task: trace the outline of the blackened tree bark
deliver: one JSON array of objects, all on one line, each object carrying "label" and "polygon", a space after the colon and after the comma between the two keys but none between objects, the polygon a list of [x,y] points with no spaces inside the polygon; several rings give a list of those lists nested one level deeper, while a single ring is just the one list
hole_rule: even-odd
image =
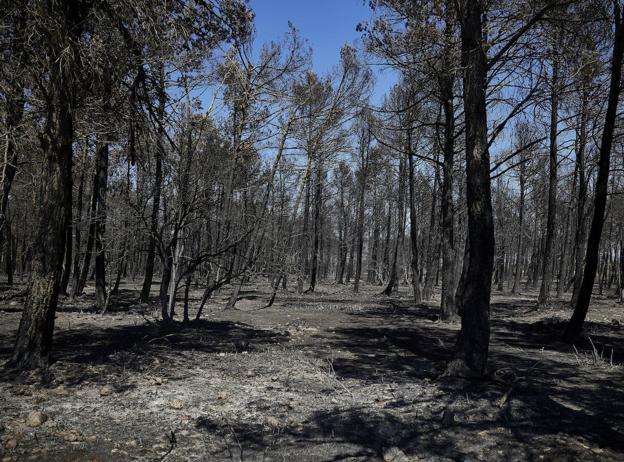
[{"label": "blackened tree bark", "polygon": [[[106,200],[108,183],[109,149],[109,144],[108,142],[109,134],[105,132],[104,136],[106,139],[101,142],[100,151],[96,156],[96,170],[95,175],[98,177],[97,182],[97,217],[95,231],[95,286],[96,306],[102,313],[107,309],[106,277],[106,251],[105,238],[107,215],[107,204]],[[105,71],[104,73],[102,88],[102,111],[105,115],[111,113],[112,83],[110,79],[110,72]]]},{"label": "blackened tree bark", "polygon": [[25,51],[22,47],[23,36],[26,31],[24,12],[18,12],[14,17],[6,16],[4,26],[3,36],[4,40],[13,34],[14,45],[3,49],[3,72],[11,74],[10,83],[2,88],[5,109],[4,120],[5,141],[1,175],[2,181],[0,192],[0,251],[4,246],[7,234],[10,230],[4,227],[9,225],[6,215],[7,213],[8,201],[12,186],[17,170],[17,164],[19,155],[16,140],[19,127],[23,119],[25,102],[25,96],[20,76]]},{"label": "blackened tree bark", "polygon": [[311,270],[310,279],[310,285],[307,292],[314,292],[317,280],[319,261],[319,251],[321,228],[322,191],[323,182],[324,176],[321,156],[318,156],[314,198],[314,234],[312,252]]},{"label": "blackened tree bark", "polygon": [[486,85],[487,61],[484,48],[482,16],[483,16],[483,2],[476,0],[463,2],[457,12],[461,28],[461,59],[464,70],[463,83],[466,132],[466,172],[467,186],[466,193],[468,213],[468,252],[464,279],[459,296],[461,315],[461,329],[457,340],[454,358],[447,366],[447,374],[452,376],[473,377],[482,377],[486,371],[490,333],[490,302],[491,284],[494,256],[494,230],[492,212],[486,105]]},{"label": "blackened tree bark", "polygon": [[621,75],[624,50],[624,19],[620,0],[614,3],[615,30],[611,68],[611,77],[607,108],[600,147],[598,169],[594,202],[594,212],[589,233],[582,283],[572,317],[564,333],[564,339],[568,342],[573,342],[580,335],[589,306],[595,279],[599,255],[600,242],[604,221],[608,190],[608,183],[611,151],[621,85]]},{"label": "blackened tree bark", "polygon": [[44,103],[46,111],[45,122],[39,140],[45,163],[41,172],[37,212],[36,237],[32,248],[31,277],[11,359],[8,365],[21,369],[45,367],[49,364],[53,337],[55,313],[57,305],[64,253],[67,222],[66,208],[71,204],[66,185],[71,179],[72,167],[73,119],[72,112],[76,88],[74,76],[80,62],[67,58],[78,55],[77,45],[84,19],[88,13],[89,3],[51,2],[42,4],[43,14],[51,18],[56,18],[47,35],[52,37],[46,47],[47,78],[44,83],[46,99]]},{"label": "blackened tree bark", "polygon": [[456,285],[454,268],[456,255],[454,232],[453,183],[454,155],[454,141],[455,135],[454,124],[453,79],[451,75],[445,74],[441,77],[441,92],[443,101],[444,119],[443,179],[442,184],[441,211],[442,266],[441,307],[441,319],[446,320],[453,318],[458,314],[455,304],[455,295]]},{"label": "blackened tree bark", "polygon": [[578,186],[576,202],[576,220],[575,225],[574,248],[575,253],[574,262],[573,293],[570,304],[573,309],[576,305],[582,280],[582,274],[587,231],[586,222],[587,182],[586,177],[585,154],[587,143],[587,127],[589,94],[585,85],[582,97],[580,115],[580,123],[577,132],[577,142],[576,165],[578,172]]},{"label": "blackened tree bark", "polygon": [[390,272],[388,283],[382,293],[385,295],[390,296],[395,288],[398,284],[398,250],[403,239],[404,231],[404,227],[405,207],[404,203],[405,189],[405,160],[401,154],[399,165],[399,183],[397,199],[397,222],[396,239],[395,241],[389,270]]},{"label": "blackened tree bark", "polygon": [[443,62],[444,69],[442,69],[439,78],[440,94],[442,102],[444,115],[443,175],[441,205],[441,223],[442,271],[441,294],[441,320],[447,320],[456,317],[457,313],[455,302],[456,285],[455,268],[457,256],[454,233],[455,217],[453,203],[453,179],[455,139],[454,96],[453,92],[454,78],[451,70],[452,64],[450,57],[453,45],[452,41],[453,31],[452,8],[451,1],[446,1],[445,6],[446,12],[445,23],[445,42]]},{"label": "blackened tree bark", "polygon": [[[70,278],[73,259],[73,234],[72,211],[71,202],[66,209],[66,219],[67,225],[66,230],[65,251],[62,275],[59,286],[59,293],[64,295],[68,294],[67,290]],[[72,199],[73,179],[71,179],[66,186],[69,190],[68,193],[71,201]]]},{"label": "blackened tree bark", "polygon": [[159,215],[163,173],[162,170],[162,162],[164,154],[164,121],[166,98],[164,76],[164,70],[160,69],[160,80],[158,97],[159,103],[157,112],[158,122],[158,131],[156,139],[155,162],[154,183],[152,195],[152,210],[150,226],[150,231],[146,261],[144,279],[140,296],[140,301],[144,303],[148,302],[153,278],[158,229]]},{"label": "blackened tree bark", "polygon": [[522,272],[522,259],[524,244],[524,220],[525,206],[526,184],[526,163],[524,158],[520,160],[518,181],[519,185],[519,201],[518,236],[516,258],[515,267],[514,280],[511,292],[513,294],[517,294],[519,289]]},{"label": "blackened tree bark", "polygon": [[6,110],[5,121],[6,138],[2,173],[2,183],[0,193],[0,249],[4,248],[8,223],[7,216],[6,218],[9,197],[12,185],[17,171],[18,153],[15,141],[16,131],[23,117],[24,107],[24,99],[23,90],[19,89],[10,89],[4,93]]},{"label": "blackened tree bark", "polygon": [[[94,173],[92,185],[90,209],[88,234],[85,252],[82,267],[75,284],[72,288],[72,297],[82,294],[87,280],[91,264],[93,246],[95,240],[97,213],[97,193],[99,189],[98,182],[99,178],[96,172]],[[96,149],[96,157],[94,161],[96,166],[98,162],[97,156],[100,151],[99,145]]]},{"label": "blackened tree bark", "polygon": [[106,217],[106,197],[108,173],[108,166],[109,148],[108,143],[104,140],[99,149],[100,152],[96,155],[96,170],[95,175],[98,177],[97,182],[97,217],[95,223],[95,285],[96,305],[101,312],[106,309],[107,294],[106,296],[106,258],[105,254],[106,250],[104,242],[105,237]]},{"label": "blackened tree bark", "polygon": [[418,222],[416,208],[415,176],[414,173],[415,168],[414,161],[411,129],[408,129],[407,134],[408,164],[409,192],[410,224],[411,266],[413,293],[414,302],[417,304],[421,303],[422,299],[420,284],[419,257],[418,238]]},{"label": "blackened tree bark", "polygon": [[554,56],[552,66],[551,101],[550,138],[549,155],[549,176],[548,199],[548,209],[542,271],[542,279],[538,301],[538,305],[544,306],[549,300],[554,268],[553,247],[556,222],[557,184],[558,183],[557,162],[558,146],[557,146],[559,90],[559,67],[558,58]]},{"label": "blackened tree bark", "polygon": [[85,140],[85,148],[83,161],[79,179],[77,197],[75,223],[73,227],[75,235],[74,240],[75,249],[73,253],[73,278],[71,296],[74,296],[80,280],[80,264],[81,240],[81,228],[82,212],[84,188],[85,171],[88,148],[88,142]]},{"label": "blackened tree bark", "polygon": [[369,150],[371,135],[368,128],[362,128],[367,132],[361,136],[360,143],[360,170],[358,173],[358,205],[356,223],[357,242],[356,255],[356,262],[354,280],[354,292],[358,293],[362,270],[364,231],[365,194],[368,174],[369,160]]}]

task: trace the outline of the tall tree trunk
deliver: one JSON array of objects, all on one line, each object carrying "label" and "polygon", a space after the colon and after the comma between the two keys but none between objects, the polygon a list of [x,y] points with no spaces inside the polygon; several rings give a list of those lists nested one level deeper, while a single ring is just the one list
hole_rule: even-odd
[{"label": "tall tree trunk", "polygon": [[410,227],[411,263],[413,294],[414,302],[417,304],[421,303],[422,297],[420,286],[419,261],[418,236],[418,222],[416,208],[415,176],[414,172],[415,168],[412,149],[412,137],[411,130],[407,130],[408,165],[409,191]]},{"label": "tall tree trunk", "polygon": [[[441,293],[441,320],[453,319],[457,314],[455,302],[456,283],[455,278],[455,268],[456,254],[454,232],[453,181],[455,138],[453,88],[454,78],[451,72],[451,66],[449,61],[450,48],[452,42],[453,24],[450,18],[450,11],[447,11],[445,30],[446,45],[444,59],[447,61],[440,77],[440,90],[442,99],[444,115],[443,175],[441,205],[442,276]],[[447,1],[447,9],[452,8],[451,1]]]},{"label": "tall tree trunk", "polygon": [[75,222],[73,227],[75,235],[74,238],[74,242],[75,248],[73,254],[73,278],[71,296],[73,299],[80,280],[80,266],[81,244],[82,212],[84,188],[84,181],[87,155],[88,151],[88,144],[85,140],[85,148],[79,180],[77,197]]},{"label": "tall tree trunk", "polygon": [[104,241],[105,237],[106,217],[106,198],[108,171],[108,167],[109,147],[106,141],[99,146],[99,152],[96,157],[97,193],[97,217],[95,223],[95,287],[96,305],[99,311],[104,311],[106,308],[107,297],[106,292],[106,259],[105,255],[106,249]]},{"label": "tall tree trunk", "polygon": [[525,198],[525,168],[523,164],[520,166],[519,181],[520,196],[519,199],[519,216],[517,234],[518,232],[518,242],[516,256],[514,280],[511,292],[513,294],[517,294],[519,289],[522,272],[522,260],[524,241],[524,220]]},{"label": "tall tree trunk", "polygon": [[582,283],[572,317],[564,333],[564,339],[569,342],[573,342],[580,334],[588,311],[595,279],[607,199],[610,159],[620,91],[622,64],[624,52],[624,19],[620,2],[614,2],[615,30],[611,68],[611,77],[607,108],[601,141],[594,204],[594,212],[589,233]]},{"label": "tall tree trunk", "polygon": [[548,209],[542,271],[542,279],[538,301],[538,305],[542,306],[549,302],[554,268],[553,245],[555,235],[556,217],[557,189],[558,178],[557,169],[557,160],[558,148],[557,144],[558,122],[559,86],[559,66],[558,57],[554,57],[552,65],[551,100],[550,140],[549,153],[549,176],[548,199]]},{"label": "tall tree trunk", "polygon": [[405,188],[405,162],[403,156],[401,156],[399,164],[399,183],[397,199],[397,229],[392,256],[392,260],[389,268],[390,273],[388,282],[382,293],[385,295],[390,296],[398,284],[398,252],[404,233],[404,222],[405,208],[404,204]]},{"label": "tall tree trunk", "polygon": [[[88,233],[85,253],[81,270],[76,283],[75,287],[72,287],[72,298],[83,293],[91,264],[92,251],[95,238],[97,214],[97,192],[99,188],[97,183],[99,178],[95,173],[94,175],[92,185]],[[96,149],[96,154],[95,163],[97,166],[97,157],[98,149]]]},{"label": "tall tree trunk", "polygon": [[24,106],[23,90],[18,90],[10,89],[4,93],[6,110],[5,121],[5,129],[6,133],[4,159],[2,167],[2,183],[0,193],[0,252],[6,245],[6,261],[7,281],[9,285],[13,285],[13,245],[11,233],[11,224],[8,218],[8,201],[13,181],[17,171],[18,153],[15,140],[17,129],[23,118]]},{"label": "tall tree trunk", "polygon": [[12,186],[17,170],[18,156],[18,152],[15,140],[18,128],[21,123],[23,117],[25,100],[23,89],[9,89],[4,93],[5,101],[5,144],[4,157],[2,167],[2,183],[0,193],[0,250],[4,247],[5,239],[5,223],[7,223],[6,212],[7,214],[8,201]]},{"label": "tall tree trunk", "polygon": [[158,124],[155,154],[155,164],[154,183],[152,195],[152,208],[148,248],[146,258],[145,273],[140,296],[140,301],[144,303],[148,303],[153,278],[157,239],[162,182],[162,163],[164,155],[164,121],[166,98],[164,75],[164,69],[160,68],[160,82],[158,92],[159,105],[157,110]]},{"label": "tall tree trunk", "polygon": [[314,199],[314,235],[312,253],[310,284],[307,292],[314,292],[316,286],[319,262],[319,251],[321,227],[322,190],[323,174],[322,161],[320,157],[317,160],[317,170]]},{"label": "tall tree trunk", "polygon": [[576,205],[576,216],[574,246],[575,252],[574,267],[573,292],[570,304],[572,308],[576,305],[582,280],[582,274],[586,242],[587,227],[585,223],[586,219],[587,183],[586,175],[585,154],[587,142],[587,108],[589,95],[584,87],[581,105],[580,118],[580,125],[577,134],[577,144],[576,167],[578,170],[578,187]]},{"label": "tall tree trunk", "polygon": [[[31,277],[11,359],[9,364],[20,369],[45,367],[49,364],[52,345],[54,325],[65,246],[67,219],[66,207],[70,206],[71,200],[67,193],[67,183],[71,181],[72,168],[73,121],[72,117],[75,87],[72,77],[79,64],[72,62],[71,57],[79,53],[73,49],[80,33],[80,27],[88,11],[86,4],[68,5],[64,3],[49,2],[43,15],[61,19],[56,29],[47,31],[54,39],[50,44],[48,59],[49,74],[46,91],[48,98],[45,124],[39,138],[44,158],[44,163],[39,177],[41,186],[38,192],[35,235],[32,251],[32,264]],[[67,55],[69,59],[60,59]]]},{"label": "tall tree trunk", "polygon": [[447,367],[447,374],[453,376],[480,377],[486,373],[490,333],[490,303],[491,283],[494,255],[494,230],[492,212],[485,85],[487,80],[487,61],[484,48],[482,20],[483,12],[481,1],[469,1],[463,3],[458,15],[460,19],[462,48],[461,57],[464,72],[463,83],[466,132],[466,175],[467,185],[466,194],[468,213],[468,252],[464,279],[459,297],[461,316],[461,328],[457,341],[454,358]]},{"label": "tall tree trunk", "polygon": [[427,239],[425,280],[422,295],[424,300],[430,300],[433,294],[433,287],[435,283],[436,270],[439,265],[439,250],[438,252],[439,240],[436,231],[436,227],[439,219],[437,202],[440,182],[439,166],[436,163],[434,180],[431,197],[431,202],[429,230]]},{"label": "tall tree trunk", "polygon": [[362,276],[362,260],[364,249],[364,213],[366,202],[366,180],[368,176],[368,144],[370,141],[370,134],[368,134],[369,139],[365,146],[360,146],[360,156],[361,168],[359,172],[358,191],[358,205],[356,222],[357,230],[356,228],[357,237],[355,267],[355,274],[353,282],[353,292],[357,293],[360,289],[360,279]]}]

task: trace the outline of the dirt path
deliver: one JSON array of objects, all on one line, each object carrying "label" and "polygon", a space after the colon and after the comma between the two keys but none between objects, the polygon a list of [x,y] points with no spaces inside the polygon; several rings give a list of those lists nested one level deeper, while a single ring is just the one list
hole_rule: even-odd
[{"label": "dirt path", "polygon": [[[216,311],[225,302],[225,291],[201,323],[165,327],[151,321],[151,308],[133,304],[134,291],[110,315],[102,316],[84,310],[87,301],[64,306],[57,319],[56,358],[46,388],[35,387],[36,377],[0,376],[0,427],[2,460],[108,461],[113,460],[435,460],[439,461],[624,460],[624,375],[623,308],[601,300],[592,308],[588,328],[599,358],[591,356],[591,345],[578,345],[578,352],[556,340],[569,311],[562,307],[527,313],[535,304],[534,297],[516,298],[497,296],[493,304],[492,379],[484,383],[465,383],[438,378],[452,349],[457,326],[437,322],[435,306],[412,307],[407,296],[388,300],[370,290],[356,297],[339,286],[323,286],[317,295],[282,294],[272,309],[258,309],[266,298],[251,289],[234,311]],[[19,319],[19,304],[3,307],[0,335],[0,360],[6,360]],[[36,421],[34,412],[42,412],[48,419],[35,427]]]}]

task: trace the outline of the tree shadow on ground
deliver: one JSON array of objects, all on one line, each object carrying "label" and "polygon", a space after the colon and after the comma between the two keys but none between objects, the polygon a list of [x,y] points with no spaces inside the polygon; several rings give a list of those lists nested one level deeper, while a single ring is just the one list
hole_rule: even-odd
[{"label": "tree shadow on ground", "polygon": [[[509,319],[496,316],[492,324],[492,340],[490,354],[493,376],[484,382],[457,381],[439,377],[446,362],[450,359],[456,332],[443,323],[431,322],[431,310],[427,307],[395,307],[394,311],[384,308],[357,315],[349,326],[336,329],[335,334],[326,339],[328,351],[346,351],[350,354],[333,360],[333,367],[339,378],[376,381],[381,378],[400,384],[425,379],[433,380],[443,391],[456,396],[473,396],[490,401],[492,408],[500,397],[509,392],[509,397],[495,423],[509,428],[518,441],[527,443],[538,434],[554,438],[561,434],[586,441],[593,445],[619,451],[624,450],[624,421],[624,390],[616,384],[624,382],[624,370],[622,366],[612,368],[607,364],[576,364],[574,348],[559,341],[554,332],[560,333],[561,325]],[[588,322],[588,328],[599,332],[594,343],[616,345],[621,344],[619,329]],[[342,436],[353,440],[355,436],[345,430],[350,426],[345,424]],[[398,432],[402,431],[402,424],[390,425]],[[368,428],[363,423],[352,422],[352,425]],[[536,355],[546,347],[548,354]],[[614,356],[619,362],[622,354],[618,352]],[[375,441],[369,435],[363,441]],[[370,420],[364,415],[363,422]]]},{"label": "tree shadow on ground", "polygon": [[[100,377],[101,374],[88,372],[94,366],[104,366],[110,370],[123,368],[124,372],[145,371],[152,367],[154,359],[165,363],[183,357],[185,353],[234,353],[244,349],[249,351],[260,350],[271,344],[280,343],[288,340],[288,334],[255,328],[246,324],[227,321],[202,321],[188,323],[170,322],[108,328],[79,328],[56,331],[54,342],[54,361],[52,371],[57,364],[70,365],[75,371],[79,371],[70,382],[74,385],[86,380],[106,383],[106,377]],[[11,350],[8,336],[0,337],[1,362],[8,358]],[[0,375],[2,381],[13,380],[10,371]]]}]

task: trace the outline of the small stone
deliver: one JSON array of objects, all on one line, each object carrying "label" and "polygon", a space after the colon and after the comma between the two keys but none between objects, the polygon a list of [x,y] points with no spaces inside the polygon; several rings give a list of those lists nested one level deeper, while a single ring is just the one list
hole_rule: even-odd
[{"label": "small stone", "polygon": [[28,416],[26,420],[26,425],[33,428],[41,426],[42,424],[48,420],[48,416],[44,413],[40,411],[32,411]]},{"label": "small stone", "polygon": [[99,391],[100,396],[104,397],[106,396],[110,396],[113,392],[112,386],[106,385],[102,387],[101,387]]},{"label": "small stone", "polygon": [[59,437],[60,436],[67,442],[78,442],[82,441],[82,437],[78,431],[71,429],[73,430],[62,431],[64,432],[59,433]]},{"label": "small stone", "polygon": [[253,377],[255,375],[253,371],[252,370],[248,370],[246,373],[246,377]]},{"label": "small stone", "polygon": [[218,353],[218,356],[221,357],[225,357],[226,355],[226,353],[225,352],[222,352]]},{"label": "small stone", "polygon": [[16,439],[14,438],[7,438],[3,443],[3,447],[8,450],[14,449],[17,447],[18,443]]},{"label": "small stone", "polygon": [[384,462],[408,462],[408,458],[404,452],[398,447],[391,447],[384,452],[383,457]]},{"label": "small stone", "polygon": [[183,408],[184,406],[184,402],[179,399],[174,399],[174,400],[170,402],[170,407],[174,409],[179,410]]},{"label": "small stone", "polygon": [[225,393],[220,393],[217,395],[217,399],[220,400],[225,400],[227,396]]},{"label": "small stone", "polygon": [[163,381],[161,377],[157,377],[153,379],[155,380],[154,381],[156,385],[162,385]]},{"label": "small stone", "polygon": [[278,377],[276,376],[272,376],[271,379],[272,382],[274,382],[278,381]]},{"label": "small stone", "polygon": [[270,416],[266,418],[266,422],[269,426],[277,428],[278,427],[280,427],[280,421],[276,417]]},{"label": "small stone", "polygon": [[67,396],[69,393],[65,386],[66,385],[61,384],[56,387],[50,390],[50,393],[57,396]]}]

